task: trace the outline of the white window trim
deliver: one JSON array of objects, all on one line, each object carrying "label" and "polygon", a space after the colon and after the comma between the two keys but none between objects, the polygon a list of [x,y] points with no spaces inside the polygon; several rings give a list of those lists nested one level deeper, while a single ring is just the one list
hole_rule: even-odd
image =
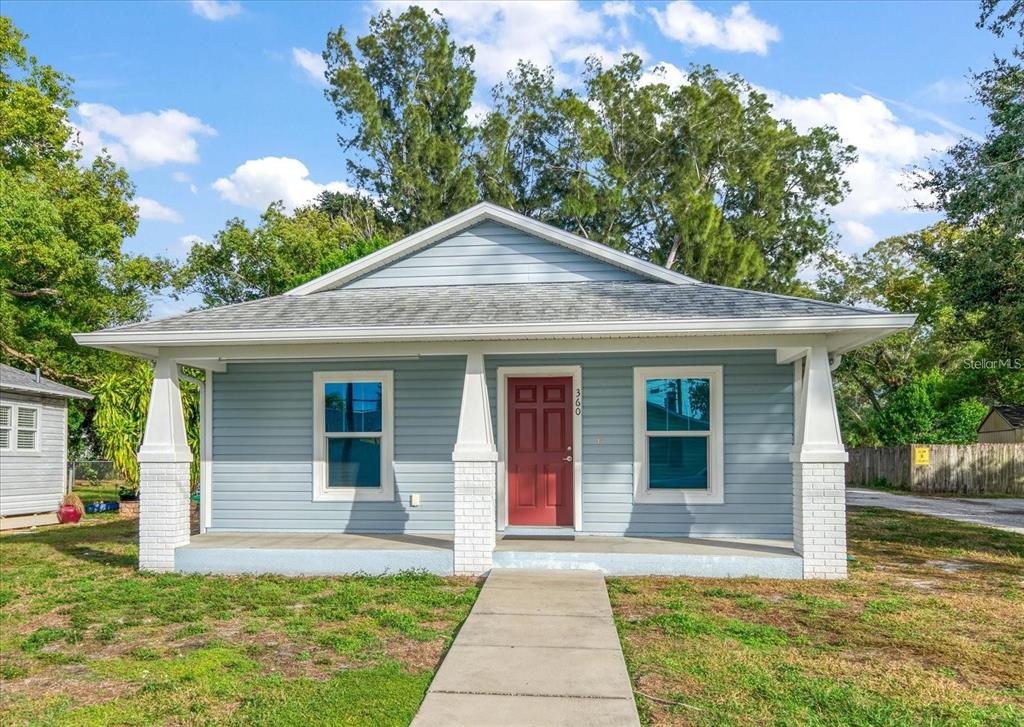
[{"label": "white window trim", "polygon": [[[394,423],[393,418],[393,371],[387,370],[366,371],[315,372],[313,378],[314,396],[313,501],[394,501],[393,453]],[[380,488],[356,487],[327,487],[326,436],[324,418],[324,385],[328,383],[352,383],[356,382],[378,382],[382,384],[382,430],[380,434],[381,444],[381,484]]]},{"label": "white window trim", "polygon": [[6,402],[1,402],[0,406],[10,409],[8,426],[3,428],[9,432],[7,447],[0,446],[0,451],[10,451],[14,448],[17,433],[16,422],[16,405]]},{"label": "white window trim", "polygon": [[583,532],[583,508],[582,471],[584,459],[582,428],[582,369],[580,365],[553,366],[503,366],[497,368],[497,448],[498,452],[497,473],[497,529],[503,532],[508,526],[508,487],[507,483],[508,419],[507,391],[509,378],[526,377],[571,377],[573,381],[572,402],[573,458],[574,531]]},{"label": "white window trim", "polygon": [[[35,405],[27,405],[4,401],[3,405],[11,407],[11,419],[9,433],[8,447],[0,451],[24,455],[41,454],[41,431],[42,407]],[[21,410],[31,410],[35,412],[35,429],[20,427],[18,423]],[[19,431],[34,431],[34,446],[30,448],[21,448],[17,446]]]},{"label": "white window trim", "polygon": [[[648,504],[724,504],[724,446],[722,366],[673,366],[669,367],[634,367],[634,502]],[[654,378],[704,378],[710,380],[711,427],[709,439],[708,486],[707,490],[685,490],[651,489],[648,485],[649,470],[646,421],[646,380]],[[678,432],[679,436],[690,436],[683,432]]]}]

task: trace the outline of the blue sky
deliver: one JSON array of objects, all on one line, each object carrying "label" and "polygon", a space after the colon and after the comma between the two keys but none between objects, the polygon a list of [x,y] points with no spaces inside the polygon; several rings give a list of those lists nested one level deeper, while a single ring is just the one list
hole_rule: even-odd
[{"label": "blue sky", "polygon": [[[345,154],[335,138],[340,128],[324,92],[317,65],[328,32],[344,24],[351,38],[366,31],[367,20],[383,3],[221,2],[50,3],[7,0],[3,9],[29,37],[28,47],[40,60],[74,76],[79,108],[72,116],[88,153],[106,146],[129,170],[137,186],[142,220],[137,236],[126,244],[131,251],[184,257],[191,239],[210,239],[230,216],[253,220],[272,198],[299,205],[325,187],[346,188]],[[611,60],[626,50],[638,52],[652,68],[663,63],[667,80],[690,63],[704,63],[739,74],[771,96],[779,114],[801,127],[831,123],[860,150],[860,160],[849,173],[853,194],[833,212],[844,251],[860,252],[882,237],[919,228],[935,218],[911,209],[915,196],[904,188],[906,168],[926,163],[961,135],[985,132],[984,111],[968,98],[967,71],[988,67],[993,53],[1005,53],[1009,44],[976,27],[976,2],[871,2],[643,3],[618,0],[612,2],[486,3],[420,3],[443,9],[457,38],[477,46],[478,110],[485,108],[490,88],[519,57],[554,66],[562,83],[575,84],[583,59],[592,54]],[[159,300],[153,314],[166,315],[190,303]]]}]

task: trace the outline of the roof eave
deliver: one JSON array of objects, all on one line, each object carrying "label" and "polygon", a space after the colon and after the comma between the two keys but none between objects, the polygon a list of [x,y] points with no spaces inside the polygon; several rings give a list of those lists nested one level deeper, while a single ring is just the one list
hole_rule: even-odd
[{"label": "roof eave", "polygon": [[351,343],[522,339],[601,338],[672,336],[843,334],[854,334],[839,352],[843,352],[909,327],[915,322],[916,315],[884,314],[849,316],[799,317],[752,319],[691,319],[656,321],[570,322],[520,324],[500,324],[381,327],[349,327],[327,328],[175,331],[104,331],[74,334],[75,340],[82,345],[146,356],[156,348],[206,345],[279,344],[322,342],[347,342]]}]

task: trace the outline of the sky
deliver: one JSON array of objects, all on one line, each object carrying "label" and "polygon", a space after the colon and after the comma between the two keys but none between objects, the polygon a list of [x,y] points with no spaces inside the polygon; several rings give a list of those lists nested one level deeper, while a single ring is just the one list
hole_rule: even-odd
[{"label": "sky", "polygon": [[[141,218],[137,235],[125,243],[128,251],[184,259],[195,240],[210,240],[232,216],[255,222],[270,201],[281,199],[288,208],[303,204],[324,189],[350,190],[344,151],[336,139],[341,128],[324,93],[322,52],[328,33],[343,25],[349,38],[365,34],[369,17],[386,6],[398,12],[409,2],[260,2],[197,0],[170,2],[6,2],[3,10],[28,37],[27,47],[39,60],[71,75],[79,105],[71,114],[87,157],[104,148],[132,174]],[[920,194],[907,188],[908,170],[929,164],[961,136],[980,136],[986,130],[985,110],[972,100],[967,73],[989,67],[993,53],[1005,55],[1011,42],[976,28],[976,2],[638,2],[611,0],[603,2],[418,2],[443,11],[458,42],[476,46],[477,93],[471,114],[485,112],[491,87],[521,58],[554,67],[559,83],[575,86],[588,55],[612,61],[626,51],[638,53],[652,71],[671,84],[689,64],[707,64],[742,77],[769,95],[778,115],[804,129],[828,123],[858,149],[859,159],[847,172],[852,193],[831,212],[843,251],[859,254],[884,237],[918,229],[937,218],[914,208]],[[155,299],[152,316],[160,317],[190,308],[197,300]]]}]

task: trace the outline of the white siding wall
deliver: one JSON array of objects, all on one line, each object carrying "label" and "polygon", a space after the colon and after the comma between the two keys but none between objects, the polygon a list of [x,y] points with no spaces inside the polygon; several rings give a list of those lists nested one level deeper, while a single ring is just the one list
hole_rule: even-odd
[{"label": "white siding wall", "polygon": [[12,429],[12,449],[0,451],[0,515],[6,516],[56,511],[64,493],[67,451],[67,403],[65,399],[0,391],[0,403],[13,406],[12,419],[16,419],[16,408],[19,404],[39,407],[37,452],[24,452],[13,448],[15,435]]}]

